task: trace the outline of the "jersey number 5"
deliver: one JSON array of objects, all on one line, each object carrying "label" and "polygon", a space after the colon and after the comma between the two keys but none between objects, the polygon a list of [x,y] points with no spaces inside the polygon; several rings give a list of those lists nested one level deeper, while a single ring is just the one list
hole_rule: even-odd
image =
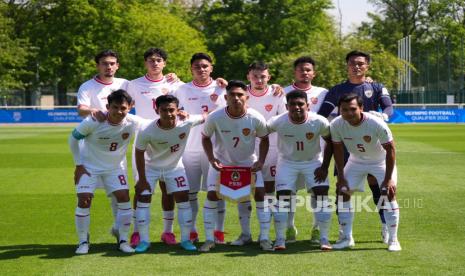
[{"label": "jersey number 5", "polygon": [[363,144],[357,144],[357,148],[359,152],[366,152],[366,151]]}]

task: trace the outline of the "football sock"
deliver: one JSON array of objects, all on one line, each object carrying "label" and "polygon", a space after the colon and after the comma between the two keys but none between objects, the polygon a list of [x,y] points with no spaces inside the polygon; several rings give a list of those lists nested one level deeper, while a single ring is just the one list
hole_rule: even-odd
[{"label": "football sock", "polygon": [[189,240],[189,235],[191,230],[192,222],[192,213],[190,203],[189,201],[185,201],[187,202],[183,202],[177,203],[178,213],[178,222],[180,226],[181,232],[181,242],[188,240]]},{"label": "football sock", "polygon": [[138,229],[136,215],[136,209],[133,209],[133,232],[138,232]]},{"label": "football sock", "polygon": [[[316,210],[314,209],[317,208],[317,199],[315,195],[311,194],[310,197],[310,202],[312,210]],[[313,212],[312,221],[312,226],[313,228],[318,227],[318,223],[317,219],[316,214],[317,213]]]},{"label": "football sock", "polygon": [[109,195],[111,203],[110,201],[112,211],[113,219],[113,229],[118,229],[119,227],[117,223],[117,217],[118,207],[118,203],[116,197],[112,194]]},{"label": "football sock", "polygon": [[194,193],[189,193],[189,202],[191,209],[192,213],[192,217],[191,232],[197,232],[196,226],[196,222],[199,208],[199,203],[197,198],[197,194],[196,192]]},{"label": "football sock", "polygon": [[250,228],[251,207],[251,202],[249,201],[245,201],[247,202],[240,202],[237,204],[238,208],[239,219],[241,227],[241,233],[247,235],[251,235]]},{"label": "football sock", "polygon": [[275,228],[276,235],[276,239],[285,239],[285,234],[287,226],[288,218],[288,214],[289,212],[285,209],[288,208],[289,203],[284,201],[278,201],[276,205],[274,206],[275,212],[273,213]]},{"label": "football sock", "polygon": [[389,238],[392,242],[393,241],[397,240],[397,233],[400,215],[399,208],[397,201],[393,201],[391,202],[385,202],[386,207],[385,208],[384,212],[389,233]]},{"label": "football sock", "polygon": [[350,200],[346,202],[339,203],[342,207],[342,209],[339,209],[339,223],[342,229],[345,238],[348,238],[352,236],[352,227],[354,215],[353,208],[351,200]]},{"label": "football sock", "polygon": [[118,210],[116,220],[119,227],[118,232],[119,230],[119,241],[123,241],[121,240],[127,241],[128,239],[128,235],[131,223],[131,221],[133,213],[130,202],[125,202],[123,203],[118,203]]},{"label": "football sock", "polygon": [[257,201],[256,204],[256,210],[260,228],[260,233],[259,240],[269,240],[269,236],[271,219],[271,213],[269,209],[270,208],[265,208],[264,205],[265,205],[263,201]]},{"label": "football sock", "polygon": [[219,200],[218,203],[217,208],[218,215],[215,229],[218,231],[224,232],[224,228],[226,209],[226,202],[223,200]]},{"label": "football sock", "polygon": [[[378,206],[379,201],[381,196],[381,191],[378,185],[369,185],[370,188],[372,192],[373,200],[375,205]],[[378,211],[380,219],[382,223],[383,224],[387,223],[386,222],[383,209],[379,207]]]},{"label": "football sock", "polygon": [[327,197],[322,198],[318,200],[315,205],[317,205],[315,210],[314,208],[314,219],[315,219],[320,230],[320,239],[324,238],[328,240],[328,235],[331,222],[331,210],[328,202]]},{"label": "football sock", "polygon": [[206,198],[204,205],[203,211],[204,223],[204,227],[206,240],[213,241],[214,241],[214,235],[215,223],[217,220],[218,213],[217,210],[217,201],[211,201],[207,199]]},{"label": "football sock", "polygon": [[167,232],[172,233],[173,231],[174,209],[170,211],[163,211],[163,224],[164,228],[163,232]]},{"label": "football sock", "polygon": [[87,241],[88,231],[89,233],[90,217],[90,209],[88,208],[84,208],[76,207],[75,212],[75,221],[79,242],[80,243]]},{"label": "football sock", "polygon": [[149,235],[150,213],[150,203],[137,202],[136,215],[136,222],[138,226],[139,233],[141,241],[150,242]]},{"label": "football sock", "polygon": [[295,199],[295,193],[292,193],[291,198],[291,199],[289,202],[289,211],[287,221],[287,228],[294,228],[295,226],[295,202],[294,197]]}]

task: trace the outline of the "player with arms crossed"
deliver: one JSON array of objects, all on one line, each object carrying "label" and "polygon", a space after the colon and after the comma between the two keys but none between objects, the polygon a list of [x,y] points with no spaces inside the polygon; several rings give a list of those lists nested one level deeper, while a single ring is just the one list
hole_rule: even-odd
[{"label": "player with arms crossed", "polygon": [[[352,227],[354,215],[353,208],[350,198],[352,193],[356,191],[364,191],[364,181],[368,174],[374,176],[381,191],[381,198],[378,207],[383,205],[384,214],[389,233],[388,251],[400,251],[401,247],[397,239],[397,234],[399,219],[399,208],[396,198],[397,174],[394,143],[392,134],[386,123],[378,117],[363,111],[363,98],[356,94],[349,94],[341,97],[338,104],[340,116],[332,121],[330,127],[334,150],[334,155],[337,171],[337,192],[342,198],[342,209],[339,207],[339,220],[342,231],[342,238],[334,246],[335,250],[354,246],[355,242],[352,236]],[[347,164],[344,167],[344,145],[350,154]]]},{"label": "player with arms crossed", "polygon": [[[191,115],[189,119],[183,120],[178,120],[178,106],[179,102],[177,98],[171,95],[163,95],[156,99],[156,109],[161,117],[144,126],[138,134],[136,142],[136,164],[139,177],[136,187],[137,198],[136,219],[141,240],[135,251],[138,252],[146,252],[150,246],[149,233],[151,193],[153,193],[157,181],[162,180],[166,183],[166,189],[168,194],[173,194],[178,207],[178,220],[181,230],[181,247],[189,251],[194,251],[197,249],[189,239],[189,235],[192,221],[192,213],[188,198],[189,184],[181,158],[186,146],[188,137],[193,127],[204,122],[204,116],[200,115]],[[149,155],[146,159],[144,155],[149,145],[150,147]]]},{"label": "player with arms crossed", "polygon": [[[317,74],[316,69],[315,71],[316,63],[312,57],[306,56],[301,56],[295,60],[293,64],[294,70],[294,83],[284,88],[286,94],[292,91],[297,90],[305,92],[307,95],[307,100],[310,111],[317,113],[319,110],[328,91],[327,89],[313,85],[312,82]],[[295,214],[295,213],[292,207],[288,215],[288,219],[286,235],[286,242],[295,242],[298,232],[295,223]],[[320,236],[315,217],[313,215],[313,223],[311,241],[315,243],[320,243]],[[305,182],[300,176],[296,186],[296,191],[305,188]],[[313,194],[311,197],[311,203],[314,208],[316,207],[316,199]],[[322,149],[324,146],[324,140],[322,140],[321,145]]]},{"label": "player with arms crossed", "polygon": [[[248,107],[252,108],[259,112],[268,121],[272,117],[280,114],[286,112],[284,96],[282,93],[276,95],[277,85],[268,85],[268,83],[271,78],[269,71],[269,66],[263,62],[255,62],[249,65],[247,77],[250,83],[248,87],[248,95],[249,97],[247,101]],[[272,133],[269,137],[269,149],[262,171],[264,182],[266,195],[274,197],[275,187],[275,180],[277,157],[277,135]],[[250,200],[245,202],[240,202],[238,205],[240,223],[246,225],[250,224],[251,206]],[[258,156],[260,139],[256,139],[255,152]],[[245,229],[250,229],[249,225],[242,228]]]},{"label": "player with arms crossed", "polygon": [[[116,221],[119,246],[120,250],[126,253],[135,252],[127,241],[132,215],[132,211],[129,196],[127,178],[126,155],[128,145],[140,123],[140,119],[128,113],[132,106],[132,98],[123,90],[117,90],[108,96],[107,112],[107,119],[103,122],[97,122],[90,115],[75,128],[69,138],[69,143],[76,167],[74,177],[78,199],[78,205],[75,212],[75,219],[79,242],[76,254],[87,254],[89,249],[89,238],[90,208],[93,195],[98,184],[102,182],[107,194],[113,194],[117,201]],[[78,140],[83,140],[80,146]]]},{"label": "player with arms crossed", "polygon": [[[213,233],[216,219],[219,198],[216,193],[216,187],[222,166],[233,166],[250,167],[252,172],[256,172],[255,191],[255,197],[258,218],[260,225],[260,247],[265,250],[274,250],[269,239],[269,233],[271,214],[269,210],[265,210],[264,197],[265,193],[263,179],[261,172],[269,146],[265,119],[256,111],[247,107],[247,85],[241,81],[232,80],[228,83],[226,99],[227,104],[225,108],[216,110],[208,116],[202,133],[203,137],[202,142],[204,149],[210,163],[207,182],[208,192],[204,207],[204,223],[206,239],[205,243],[201,246],[200,251],[207,252],[215,247],[214,237]],[[240,245],[251,243],[252,239],[250,229],[244,229],[245,225],[241,224],[242,232],[235,244]],[[261,138],[258,161],[254,152],[255,148],[255,141],[256,137]],[[215,135],[214,151],[211,136]]]},{"label": "player with arms crossed", "polygon": [[[312,191],[317,203],[314,209],[317,225],[321,231],[320,246],[322,250],[330,250],[331,246],[328,237],[329,229],[331,222],[331,212],[328,201],[329,182],[327,178],[329,164],[332,154],[330,136],[329,123],[327,119],[312,112],[308,112],[309,107],[306,93],[299,90],[293,90],[286,95],[288,112],[272,118],[268,123],[268,129],[270,133],[276,132],[278,136],[278,153],[279,153],[276,176],[276,186],[278,201],[276,208],[282,208],[287,205],[285,198],[291,196],[292,192],[296,192],[296,183],[299,175],[303,175],[308,191]],[[285,250],[285,231],[287,227],[287,211],[279,210],[274,214],[276,234],[275,250]],[[321,157],[320,136],[327,141],[322,162]]]},{"label": "player with arms crossed", "polygon": [[[155,48],[148,48],[144,54],[144,64],[147,71],[145,75],[129,82],[128,87],[128,93],[133,97],[135,106],[135,114],[145,119],[155,120],[160,117],[155,111],[156,106],[155,101],[159,96],[173,93],[183,82],[178,80],[174,72],[163,76],[163,69],[165,68],[168,57],[167,53],[163,49]],[[161,240],[168,245],[172,245],[177,243],[173,231],[174,209],[174,200],[173,196],[166,193],[165,183],[162,180],[159,185],[162,192],[162,198],[161,202],[163,213],[163,220],[164,230],[161,236]],[[136,222],[134,223],[134,231],[131,236],[131,246],[135,247],[139,244],[140,240]],[[135,149],[132,157],[133,169],[133,173],[137,182],[137,173],[135,161]],[[135,196],[133,204],[137,203],[136,193]]]},{"label": "player with arms crossed", "polygon": [[[326,96],[318,114],[328,118],[337,105],[340,98],[350,93],[355,93],[362,97],[364,104],[363,111],[372,113],[374,115],[387,120],[393,113],[392,102],[388,91],[381,83],[373,82],[370,78],[366,76],[370,65],[371,59],[370,55],[366,53],[358,51],[351,51],[346,56],[346,60],[348,76],[348,80],[331,88]],[[376,178],[368,174],[367,180],[373,195],[373,201],[377,206],[381,195]],[[388,243],[388,231],[384,216],[383,210],[379,210],[379,214],[382,225],[381,235],[384,243]],[[346,151],[345,161],[347,162],[348,155]],[[382,109],[382,113],[378,112]]]}]

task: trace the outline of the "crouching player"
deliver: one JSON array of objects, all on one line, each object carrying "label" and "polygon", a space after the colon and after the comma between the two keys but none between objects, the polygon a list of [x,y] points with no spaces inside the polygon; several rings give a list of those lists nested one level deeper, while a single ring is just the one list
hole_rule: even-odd
[{"label": "crouching player", "polygon": [[[378,117],[363,111],[363,99],[356,94],[349,94],[341,97],[338,104],[340,116],[333,120],[330,127],[334,150],[334,155],[337,171],[337,192],[342,198],[342,209],[339,207],[339,220],[342,231],[342,238],[334,244],[335,250],[354,246],[355,242],[352,236],[352,228],[354,215],[353,208],[350,198],[352,193],[356,191],[364,191],[364,180],[369,174],[375,177],[380,188],[382,198],[378,206],[384,203],[384,216],[389,230],[388,251],[400,251],[401,247],[397,239],[397,234],[399,219],[399,208],[396,198],[397,172],[395,161],[395,148],[392,134],[386,123]],[[350,154],[348,163],[344,166],[344,145]]]},{"label": "crouching player", "polygon": [[[139,253],[147,251],[150,246],[149,234],[150,214],[150,206],[152,194],[156,185],[157,181],[164,181],[166,185],[167,194],[173,194],[178,208],[178,221],[181,231],[181,247],[189,251],[193,251],[197,250],[193,243],[189,240],[189,236],[192,220],[192,211],[190,206],[188,194],[189,190],[189,185],[181,158],[186,146],[187,139],[192,128],[204,122],[204,115],[192,115],[188,118],[184,120],[178,120],[178,108],[179,102],[177,98],[171,95],[162,95],[155,100],[156,110],[160,117],[149,124],[145,125],[138,134],[136,141],[136,165],[139,178],[136,185],[136,191],[138,200],[136,210],[136,220],[140,236],[140,243],[134,250]],[[147,151],[148,160],[144,160],[144,153]]]},{"label": "crouching player", "polygon": [[332,250],[328,238],[329,229],[331,221],[331,212],[328,199],[329,182],[327,178],[329,165],[332,153],[331,145],[326,144],[323,161],[319,158],[321,153],[320,142],[320,137],[330,142],[330,136],[329,123],[327,119],[312,112],[308,112],[309,108],[306,92],[295,90],[286,94],[288,112],[274,117],[268,123],[268,129],[270,133],[277,132],[278,136],[278,159],[276,175],[276,186],[278,201],[274,207],[275,211],[273,215],[275,219],[276,241],[274,245],[275,250],[285,250],[285,233],[287,226],[288,207],[291,194],[296,191],[296,182],[300,174],[304,177],[308,191],[312,191],[313,195],[317,198],[317,204],[314,210],[316,221],[320,231],[320,245],[322,250]]},{"label": "crouching player", "polygon": [[[74,176],[78,199],[78,205],[75,212],[75,219],[79,242],[76,254],[87,254],[89,249],[89,238],[90,208],[93,195],[97,185],[102,183],[107,193],[115,196],[117,202],[116,225],[118,225],[118,247],[122,252],[131,253],[135,250],[126,242],[131,222],[132,212],[129,196],[127,178],[126,152],[131,139],[140,123],[140,119],[128,113],[132,106],[132,99],[126,91],[120,89],[111,93],[108,97],[106,120],[102,122],[94,121],[90,115],[80,123],[73,131],[69,138],[69,143],[76,166]],[[79,140],[84,140],[80,148]]]},{"label": "crouching player", "polygon": [[[256,111],[247,107],[247,85],[241,81],[232,80],[228,84],[226,97],[227,107],[212,112],[207,118],[204,129],[202,143],[210,164],[207,182],[208,193],[204,205],[204,222],[206,241],[199,250],[206,253],[215,247],[214,234],[215,223],[217,219],[218,197],[216,193],[216,186],[219,178],[221,167],[226,166],[237,166],[250,167],[252,172],[256,172],[255,191],[255,196],[257,215],[260,225],[260,247],[265,250],[274,250],[269,239],[269,232],[271,215],[269,211],[264,209],[264,184],[261,172],[269,146],[267,134],[266,122],[262,115]],[[240,246],[252,242],[250,224],[241,223],[242,234],[232,244]],[[261,138],[258,161],[254,152],[255,148],[255,141],[256,137]],[[214,134],[215,138],[214,149],[211,138]]]}]

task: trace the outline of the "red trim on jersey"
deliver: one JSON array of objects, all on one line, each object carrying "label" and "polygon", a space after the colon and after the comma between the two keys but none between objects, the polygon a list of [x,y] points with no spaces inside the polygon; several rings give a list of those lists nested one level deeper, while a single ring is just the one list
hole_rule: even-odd
[{"label": "red trim on jersey", "polygon": [[243,117],[247,114],[247,110],[241,115],[236,117],[230,114],[228,111],[227,107],[225,107],[225,111],[229,118],[230,117],[232,119],[239,119]]},{"label": "red trim on jersey", "polygon": [[192,82],[192,84],[197,87],[204,88],[202,87],[206,87],[212,84],[213,80],[211,77],[210,80],[207,84],[203,85],[197,84],[194,79]]},{"label": "red trim on jersey", "polygon": [[359,123],[355,125],[353,125],[349,123],[349,125],[354,126],[352,127],[357,127],[361,125],[366,121],[367,121],[367,117],[365,116],[364,115],[362,111],[361,116],[362,117]]},{"label": "red trim on jersey", "polygon": [[165,128],[161,126],[159,122],[160,122],[160,120],[159,118],[156,122],[156,124],[158,127],[159,128],[163,130],[170,130],[175,128],[177,124],[177,119],[174,126],[170,128]]},{"label": "red trim on jersey", "polygon": [[95,76],[94,79],[95,81],[101,84],[106,85],[110,85],[114,82],[112,81],[108,83],[104,82],[97,77],[99,76]]},{"label": "red trim on jersey", "polygon": [[147,73],[145,76],[145,77],[148,81],[153,82],[159,82],[163,80],[164,78],[164,76],[161,76],[163,77],[157,80],[154,80],[149,77]]},{"label": "red trim on jersey", "polygon": [[292,124],[299,125],[305,123],[308,119],[308,113],[307,113],[304,120],[300,122],[295,122],[291,119],[290,114],[288,116],[289,120]]},{"label": "red trim on jersey", "polygon": [[249,93],[254,96],[257,97],[261,97],[267,94],[268,90],[269,90],[269,86],[266,86],[266,88],[262,94],[255,94],[253,89],[252,89],[251,85],[248,85],[247,88],[248,93]]},{"label": "red trim on jersey", "polygon": [[306,89],[301,88],[299,87],[294,83],[293,82],[292,86],[294,89],[307,92],[307,91],[311,90],[312,86],[311,84],[310,87]]},{"label": "red trim on jersey", "polygon": [[383,145],[388,145],[393,143],[393,140],[390,141],[385,143],[380,144]]}]

